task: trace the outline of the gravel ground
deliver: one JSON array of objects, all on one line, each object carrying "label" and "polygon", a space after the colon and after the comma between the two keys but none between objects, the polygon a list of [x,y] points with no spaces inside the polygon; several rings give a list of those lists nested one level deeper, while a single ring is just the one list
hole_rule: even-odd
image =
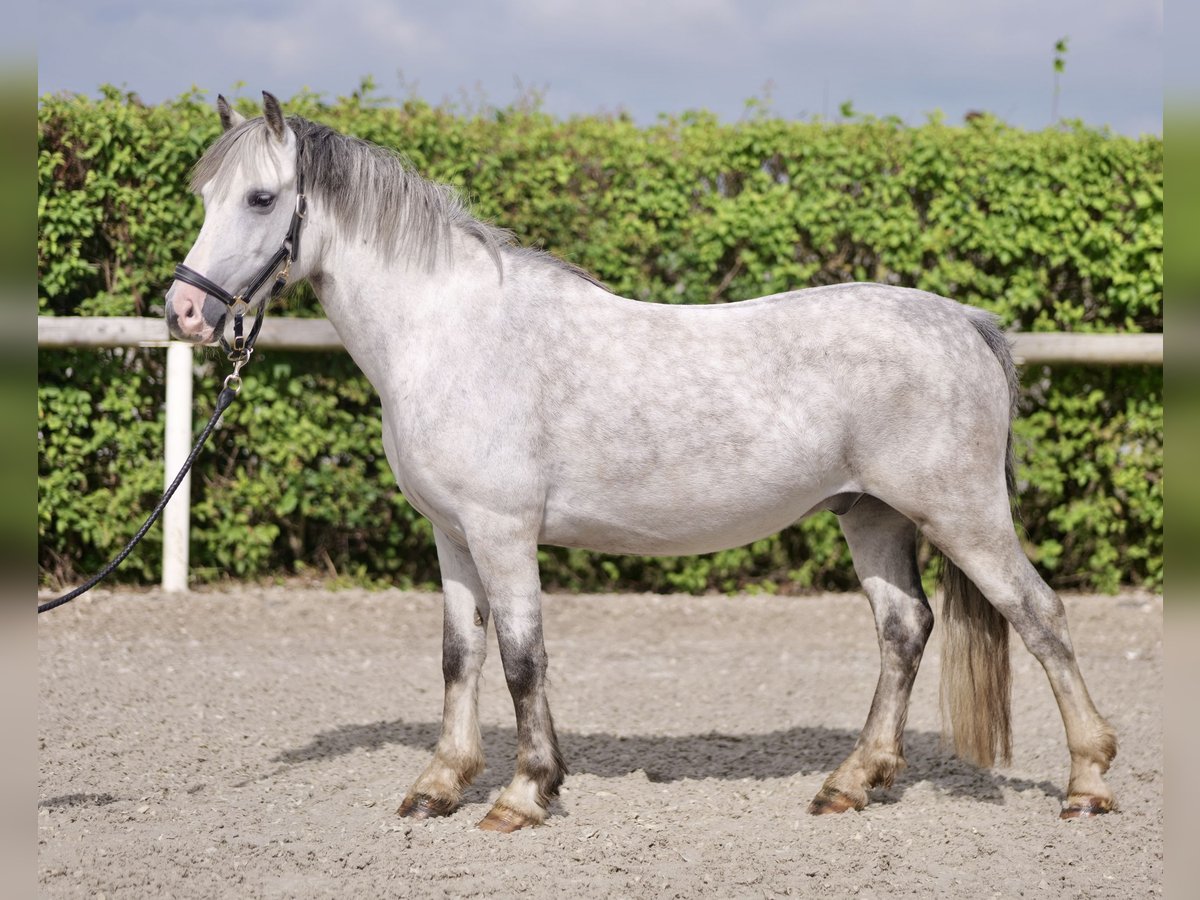
[{"label": "gravel ground", "polygon": [[1132,897],[1161,894],[1163,873],[1163,601],[1150,595],[1067,597],[1073,636],[1093,697],[1117,729],[1122,745],[1109,777],[1121,812],[1088,821],[1058,821],[1068,767],[1062,725],[1045,677],[1018,641],[1014,651],[1014,761],[1010,768],[982,772],[947,755],[938,736],[936,631],[916,686],[905,739],[909,768],[863,812],[813,818],[803,811],[829,771],[849,752],[869,708],[879,654],[866,600],[855,594],[806,597],[548,596],[545,609],[554,713],[571,773],[546,825],[507,836],[473,829],[511,773],[515,751],[513,717],[493,639],[479,707],[489,765],[456,815],[415,825],[393,813],[436,742],[441,708],[440,599],[428,594],[240,587],[170,599],[155,592],[99,592],[39,619],[39,889],[47,897],[579,896],[764,897],[791,895]]}]

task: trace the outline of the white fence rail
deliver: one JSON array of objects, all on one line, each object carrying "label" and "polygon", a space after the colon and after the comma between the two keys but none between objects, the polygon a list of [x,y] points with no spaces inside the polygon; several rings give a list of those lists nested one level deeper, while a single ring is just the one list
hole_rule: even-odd
[{"label": "white fence rail", "polygon": [[[169,484],[185,460],[192,442],[192,346],[171,340],[163,319],[136,317],[38,317],[38,347],[50,349],[74,348],[159,347],[167,349],[165,484]],[[1129,334],[1017,333],[1010,335],[1014,358],[1022,364],[1163,365],[1163,334]],[[190,476],[164,511],[162,587],[168,591],[187,591]],[[328,319],[267,319],[256,347],[306,351],[344,351],[344,347]]]}]

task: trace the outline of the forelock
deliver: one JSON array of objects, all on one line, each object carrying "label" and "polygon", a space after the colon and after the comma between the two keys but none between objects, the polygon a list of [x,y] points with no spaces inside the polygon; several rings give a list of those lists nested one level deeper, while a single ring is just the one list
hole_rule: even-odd
[{"label": "forelock", "polygon": [[216,199],[224,197],[240,176],[247,177],[254,172],[268,172],[279,175],[278,159],[272,151],[271,143],[274,139],[265,123],[261,117],[246,121],[223,133],[207,150],[192,169],[190,187],[193,192],[198,193],[211,184]]}]

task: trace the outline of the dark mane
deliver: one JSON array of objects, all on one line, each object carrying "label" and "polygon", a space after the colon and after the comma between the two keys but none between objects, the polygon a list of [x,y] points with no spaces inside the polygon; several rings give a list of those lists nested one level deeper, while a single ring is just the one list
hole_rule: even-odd
[{"label": "dark mane", "polygon": [[[457,231],[479,241],[495,263],[502,278],[505,255],[546,264],[608,289],[591,274],[546,252],[518,245],[512,232],[474,218],[456,188],[422,178],[394,151],[341,133],[329,127],[297,116],[287,119],[297,138],[309,193],[322,199],[342,227],[353,236],[367,239],[382,252],[391,253],[402,248],[418,263],[429,270],[452,262],[452,232]],[[255,118],[228,130],[210,147],[196,165],[191,178],[194,191],[213,181],[219,191],[244,164],[269,165],[269,133],[263,119]]]}]

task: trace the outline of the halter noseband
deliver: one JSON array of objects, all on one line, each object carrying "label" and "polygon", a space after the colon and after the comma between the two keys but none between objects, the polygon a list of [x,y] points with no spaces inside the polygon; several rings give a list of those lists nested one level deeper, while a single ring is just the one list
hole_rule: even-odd
[{"label": "halter noseband", "polygon": [[291,264],[299,258],[301,231],[307,208],[303,172],[297,159],[297,194],[295,206],[288,230],[278,250],[256,273],[246,288],[236,296],[198,272],[181,263],[176,266],[175,279],[198,288],[222,302],[234,314],[234,340],[231,347],[222,333],[218,339],[232,361],[243,362],[248,359],[265,317],[265,303],[256,317],[249,334],[243,337],[243,321],[245,313],[249,311],[255,296],[273,275],[274,279],[267,302],[275,299],[288,283]]}]

